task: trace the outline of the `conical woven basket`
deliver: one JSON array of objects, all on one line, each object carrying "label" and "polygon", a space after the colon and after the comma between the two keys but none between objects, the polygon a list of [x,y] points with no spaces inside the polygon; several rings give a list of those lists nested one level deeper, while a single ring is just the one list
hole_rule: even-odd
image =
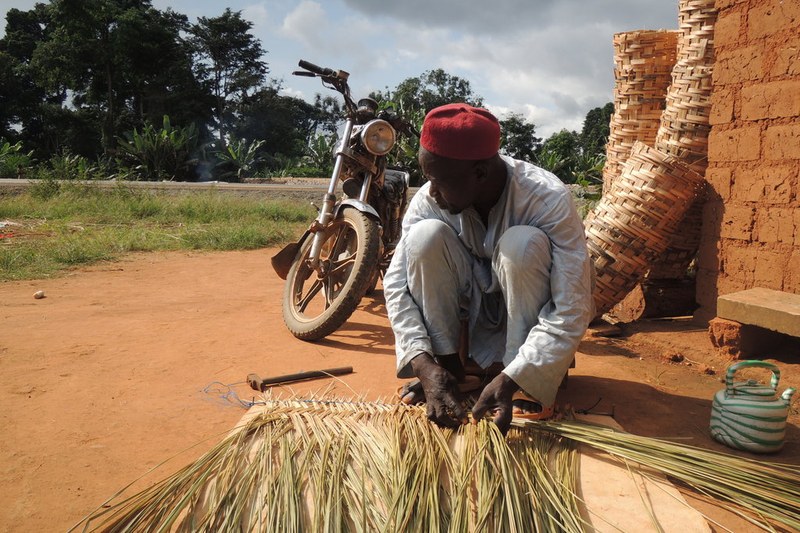
[{"label": "conical woven basket", "polygon": [[606,147],[606,162],[603,172],[603,189],[608,190],[629,156],[634,143],[639,140],[651,146],[655,139],[664,106],[666,92],[671,80],[671,72],[676,60],[678,32],[665,30],[642,30],[614,34],[615,66],[614,113],[610,122],[610,132]]},{"label": "conical woven basket", "polygon": [[706,200],[704,183],[701,187],[701,191],[686,211],[673,236],[666,251],[654,260],[650,267],[647,278],[653,280],[676,280],[686,278],[689,269],[697,254],[700,245],[703,207]]},{"label": "conical woven basket", "polygon": [[707,145],[708,141],[714,55],[713,38],[716,13],[714,0],[682,0],[679,4],[679,18],[680,34],[677,41],[677,60],[672,71],[672,80],[666,95],[666,104],[654,143],[658,150],[680,157],[700,174],[704,174],[707,158]]},{"label": "conical woven basket", "polygon": [[587,240],[596,271],[595,303],[598,314],[604,313],[617,303],[642,279],[655,257],[667,250],[671,238],[702,183],[702,177],[674,156],[637,142],[620,176],[585,220]]},{"label": "conical woven basket", "polygon": [[[709,117],[711,105],[712,79],[714,56],[713,36],[717,13],[712,0],[682,0],[679,4],[680,35],[678,39],[677,60],[672,73],[672,82],[666,95],[666,105],[654,143],[658,150],[677,156],[699,174],[704,176],[707,165],[708,136],[710,131]],[[651,271],[648,277],[654,279],[679,279],[685,277],[688,267],[698,252],[702,225],[703,196],[700,196],[687,211],[686,219],[681,222],[678,238],[673,239],[668,248],[651,266]]]}]

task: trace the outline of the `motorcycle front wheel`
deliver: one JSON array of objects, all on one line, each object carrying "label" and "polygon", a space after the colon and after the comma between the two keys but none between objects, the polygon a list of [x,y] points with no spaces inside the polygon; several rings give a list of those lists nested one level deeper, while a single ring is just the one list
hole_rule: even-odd
[{"label": "motorcycle front wheel", "polygon": [[325,238],[320,255],[320,271],[310,267],[309,258],[313,236],[306,239],[287,275],[283,301],[283,318],[288,329],[298,339],[312,341],[321,339],[337,330],[352,315],[368,288],[374,268],[378,261],[380,234],[378,223],[357,209],[347,208],[325,229]]}]

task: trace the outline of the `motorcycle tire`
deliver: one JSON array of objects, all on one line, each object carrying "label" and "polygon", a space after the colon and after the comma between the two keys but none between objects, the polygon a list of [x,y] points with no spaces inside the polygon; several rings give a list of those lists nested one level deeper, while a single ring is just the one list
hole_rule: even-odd
[{"label": "motorcycle tire", "polygon": [[308,260],[313,238],[306,239],[287,275],[283,301],[283,318],[288,329],[298,339],[309,341],[319,340],[334,332],[345,323],[355,310],[369,287],[374,269],[379,259],[380,230],[377,222],[356,209],[346,208],[327,229],[319,260],[325,266],[323,275],[319,276],[316,270],[310,267]]}]

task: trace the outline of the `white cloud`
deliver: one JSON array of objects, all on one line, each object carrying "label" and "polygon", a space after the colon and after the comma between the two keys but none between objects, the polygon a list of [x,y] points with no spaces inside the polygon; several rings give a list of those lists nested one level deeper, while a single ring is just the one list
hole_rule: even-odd
[{"label": "white cloud", "polygon": [[242,9],[242,17],[246,20],[252,22],[255,28],[266,26],[270,19],[269,12],[264,2],[248,5]]},{"label": "white cloud", "polygon": [[304,44],[308,47],[316,47],[322,44],[320,40],[320,28],[324,27],[326,20],[325,11],[319,3],[307,0],[304,0],[284,18],[282,28],[282,34],[287,37],[298,41]]}]

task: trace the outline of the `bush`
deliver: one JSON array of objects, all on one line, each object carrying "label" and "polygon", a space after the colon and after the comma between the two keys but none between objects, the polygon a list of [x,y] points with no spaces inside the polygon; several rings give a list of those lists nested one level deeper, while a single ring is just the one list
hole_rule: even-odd
[{"label": "bush", "polygon": [[149,124],[142,129],[141,133],[136,129],[124,139],[120,139],[119,149],[122,165],[130,165],[130,176],[140,180],[151,181],[173,180],[186,181],[193,181],[195,177],[194,169],[197,163],[192,157],[198,146],[197,130],[193,125],[188,127],[172,127],[169,117],[165,115],[160,130]]},{"label": "bush", "polygon": [[33,151],[26,153],[22,151],[22,142],[12,144],[4,139],[0,139],[0,179],[24,177],[25,172],[28,170],[33,162],[32,156]]}]

